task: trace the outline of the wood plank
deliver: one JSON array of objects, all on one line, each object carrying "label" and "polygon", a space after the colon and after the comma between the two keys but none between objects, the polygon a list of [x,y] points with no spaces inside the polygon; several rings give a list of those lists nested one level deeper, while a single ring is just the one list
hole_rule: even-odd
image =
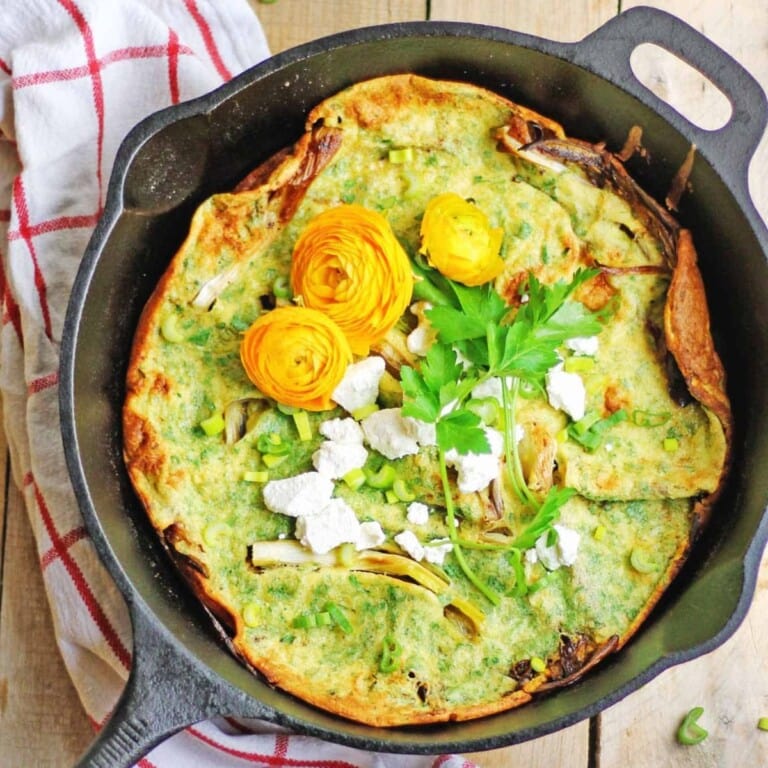
[{"label": "wood plank", "polygon": [[427,11],[427,0],[390,0],[385,3],[374,0],[316,0],[310,3],[282,2],[262,3],[257,0],[248,0],[261,22],[271,51],[275,53],[317,38],[359,27],[403,21],[425,20]]},{"label": "wood plank", "polygon": [[468,2],[464,0],[432,0],[430,7],[430,19],[438,20],[463,21],[498,26],[521,32],[564,42],[572,42],[580,39],[615,15],[617,10],[616,0],[572,0],[568,2],[558,2],[551,0],[536,3],[524,2],[520,0],[483,0],[479,2]]},{"label": "wood plank", "polygon": [[[9,479],[4,490],[3,522],[5,526],[2,553],[2,598],[0,605],[0,761],[5,768],[55,768],[72,764],[93,737],[93,732],[62,662],[55,639],[50,610],[45,592],[34,540],[21,495]],[[7,451],[4,434],[0,442],[0,469],[6,483]]]},{"label": "wood plank", "polygon": [[[599,764],[607,766],[633,765],[642,768],[669,766],[676,768],[721,768],[768,765],[768,735],[756,728],[757,719],[768,713],[768,556],[762,562],[756,595],[746,620],[732,638],[711,654],[670,670],[600,716]],[[737,59],[768,88],[768,9],[764,3],[745,3],[735,12],[733,7],[709,0],[694,5],[683,0],[624,2],[625,9],[638,4],[655,6],[679,15]],[[696,105],[706,101],[713,87],[689,73],[682,73],[668,56],[659,54],[634,71],[649,78],[642,81],[693,119],[697,118]],[[765,219],[768,215],[768,183],[764,171],[768,164],[768,136],[765,136],[753,161],[750,176],[751,190],[756,206]],[[698,746],[684,747],[675,742],[675,731],[683,715],[694,706],[705,707],[700,723],[709,730],[709,737]]]}]

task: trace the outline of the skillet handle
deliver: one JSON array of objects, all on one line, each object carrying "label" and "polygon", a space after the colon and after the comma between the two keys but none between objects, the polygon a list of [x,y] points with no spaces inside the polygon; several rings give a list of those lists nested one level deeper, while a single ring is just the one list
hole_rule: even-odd
[{"label": "skillet handle", "polygon": [[[652,98],[656,110],[677,126],[684,122],[685,132],[712,163],[734,181],[746,182],[748,164],[757,147],[768,121],[768,106],[765,93],[758,82],[738,62],[691,26],[667,12],[645,7],[638,7],[619,14],[578,43],[577,63],[588,69],[594,69],[594,61],[601,62],[602,75],[647,103]],[[724,126],[714,131],[706,130],[692,124],[642,84],[636,77],[630,65],[630,57],[635,48],[644,43],[653,43],[686,62],[717,86],[731,104],[733,114]]]},{"label": "skillet handle", "polygon": [[262,719],[273,719],[271,712],[263,705],[232,688],[223,687],[221,679],[208,679],[204,670],[176,646],[172,646],[165,634],[166,630],[150,619],[148,611],[134,602],[130,606],[134,638],[134,649],[131,672],[125,688],[109,720],[77,763],[75,768],[131,768],[159,743],[187,726],[213,716],[234,713],[240,716]]}]

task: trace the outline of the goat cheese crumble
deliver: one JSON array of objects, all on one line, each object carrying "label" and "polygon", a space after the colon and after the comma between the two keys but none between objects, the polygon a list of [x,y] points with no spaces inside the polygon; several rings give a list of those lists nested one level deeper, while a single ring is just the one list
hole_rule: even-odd
[{"label": "goat cheese crumble", "polygon": [[580,376],[576,373],[565,371],[562,361],[548,371],[545,378],[546,389],[550,405],[554,408],[563,411],[570,416],[573,421],[577,421],[584,417],[586,405],[586,389]]},{"label": "goat cheese crumble", "polygon": [[348,412],[352,412],[371,405],[377,400],[379,389],[379,383],[385,369],[385,360],[378,356],[370,356],[349,365],[341,381],[332,393],[332,399]]}]

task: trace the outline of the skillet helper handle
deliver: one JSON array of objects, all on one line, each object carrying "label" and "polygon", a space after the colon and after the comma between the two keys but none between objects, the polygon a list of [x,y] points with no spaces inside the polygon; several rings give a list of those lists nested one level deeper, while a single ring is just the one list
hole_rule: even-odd
[{"label": "skillet helper handle", "polygon": [[125,688],[110,718],[74,768],[131,768],[158,744],[187,726],[212,716],[235,712],[239,715],[257,718],[269,718],[269,712],[254,700],[222,686],[221,681],[207,680],[204,671],[165,638],[165,629],[152,621],[146,610],[134,603],[130,607],[133,626],[134,648],[131,672]]},{"label": "skillet helper handle", "polygon": [[[746,184],[748,164],[760,141],[768,121],[768,106],[765,93],[758,82],[732,57],[695,29],[675,16],[660,10],[638,6],[618,15],[578,43],[580,64],[590,70],[589,61],[599,61],[604,70],[601,74],[646,102],[651,98],[655,103],[655,109],[676,126],[684,121],[687,135],[692,136],[696,145],[729,180]],[[718,130],[708,131],[692,124],[640,82],[636,77],[630,65],[631,54],[640,44],[655,44],[684,61],[717,86],[731,104],[732,113],[727,123]]]}]

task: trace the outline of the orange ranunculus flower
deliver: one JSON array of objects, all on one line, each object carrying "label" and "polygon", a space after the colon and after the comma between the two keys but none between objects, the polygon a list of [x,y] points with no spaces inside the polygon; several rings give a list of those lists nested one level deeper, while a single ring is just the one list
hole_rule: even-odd
[{"label": "orange ranunculus flower", "polygon": [[402,315],[411,298],[413,279],[409,259],[383,215],[358,205],[344,205],[323,211],[309,222],[297,240],[292,257],[291,286],[295,296],[300,297],[304,305],[321,311],[336,322],[344,332],[354,353],[363,356],[368,354],[370,346],[383,338]]},{"label": "orange ranunculus flower", "polygon": [[283,404],[315,411],[328,410],[335,406],[330,396],[343,377],[347,367],[352,361],[352,353],[346,338],[340,328],[320,311],[292,305],[275,309],[260,316],[245,333],[240,350],[241,360],[249,378],[262,393]]},{"label": "orange ranunculus flower", "polygon": [[502,228],[492,228],[485,213],[476,206],[454,193],[442,193],[430,200],[423,216],[420,233],[422,240],[421,253],[426,255],[430,264],[447,277],[468,286],[476,286],[486,283],[498,276],[505,266],[499,254],[503,235]]}]

